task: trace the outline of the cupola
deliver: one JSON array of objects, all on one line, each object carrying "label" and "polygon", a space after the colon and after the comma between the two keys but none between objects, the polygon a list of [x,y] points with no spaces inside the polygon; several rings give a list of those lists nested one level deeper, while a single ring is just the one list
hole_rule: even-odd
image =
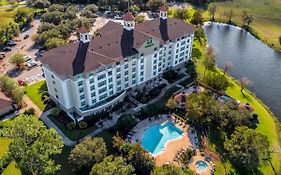
[{"label": "cupola", "polygon": [[86,27],[84,25],[80,27],[78,31],[79,33],[79,38],[81,42],[85,43],[89,43],[90,41],[90,30]]},{"label": "cupola", "polygon": [[127,12],[124,16],[123,18],[124,24],[124,28],[129,31],[133,30],[135,25],[134,18],[134,17],[131,12]]},{"label": "cupola", "polygon": [[159,8],[159,12],[160,14],[159,15],[160,19],[165,19],[163,20],[167,19],[168,7],[168,6],[164,4],[165,5],[163,5]]}]

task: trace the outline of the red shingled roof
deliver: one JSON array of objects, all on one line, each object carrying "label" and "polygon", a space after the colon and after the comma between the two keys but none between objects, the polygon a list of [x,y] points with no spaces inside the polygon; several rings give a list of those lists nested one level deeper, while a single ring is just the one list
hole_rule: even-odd
[{"label": "red shingled roof", "polygon": [[79,33],[89,33],[90,31],[88,28],[83,25],[84,26],[81,26],[78,30]]},{"label": "red shingled roof", "polygon": [[168,6],[166,5],[162,5],[159,9],[159,11],[167,12],[168,10]]},{"label": "red shingled roof", "polygon": [[2,109],[12,105],[13,101],[9,98],[2,92],[0,90],[0,109]]},{"label": "red shingled roof", "polygon": [[134,19],[134,17],[131,12],[127,12],[123,17],[123,20],[126,21],[133,21]]},{"label": "red shingled roof", "polygon": [[118,61],[128,56],[137,54],[139,47],[141,47],[146,40],[152,37],[162,43],[168,40],[173,40],[178,38],[187,33],[194,33],[195,30],[193,26],[181,20],[173,18],[164,21],[159,19],[148,20],[136,25],[134,30],[126,31],[123,26],[117,23],[110,21],[99,30],[99,35],[94,36],[91,40],[90,43],[84,44],[80,42],[66,44],[62,46],[52,49],[44,54],[44,58],[42,60],[43,65],[47,66],[53,71],[60,75],[71,76],[81,73],[86,73],[94,70],[98,68],[102,65],[110,64]]}]

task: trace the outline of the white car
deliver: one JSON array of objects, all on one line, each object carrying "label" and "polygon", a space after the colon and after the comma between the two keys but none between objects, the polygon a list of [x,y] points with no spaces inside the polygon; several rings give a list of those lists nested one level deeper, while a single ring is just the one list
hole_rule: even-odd
[{"label": "white car", "polygon": [[33,58],[30,56],[25,55],[24,58],[25,62],[27,62],[31,60]]},{"label": "white car", "polygon": [[36,66],[38,64],[33,60],[28,60],[25,64],[30,70],[31,68]]}]

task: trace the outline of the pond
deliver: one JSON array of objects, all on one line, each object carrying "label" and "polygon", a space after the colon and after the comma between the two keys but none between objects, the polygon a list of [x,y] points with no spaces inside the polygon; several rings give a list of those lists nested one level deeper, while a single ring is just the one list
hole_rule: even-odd
[{"label": "pond", "polygon": [[216,23],[205,23],[204,27],[203,27],[207,37],[207,43],[215,49],[217,57],[216,61],[218,66],[223,69],[226,63],[232,63],[233,67],[229,71],[230,75],[237,79],[241,79],[242,77],[246,77],[251,80],[251,84],[248,87],[251,91],[255,93],[257,97],[261,99],[272,111],[279,119],[281,122],[281,54],[275,51],[253,36],[244,30],[234,26]]}]

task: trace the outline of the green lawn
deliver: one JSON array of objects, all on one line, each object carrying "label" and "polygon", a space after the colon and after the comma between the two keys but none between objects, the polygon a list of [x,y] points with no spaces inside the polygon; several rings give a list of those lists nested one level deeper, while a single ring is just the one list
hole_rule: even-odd
[{"label": "green lawn", "polygon": [[[278,134],[279,130],[277,126],[277,122],[279,125],[279,123],[276,118],[271,112],[267,110],[266,106],[259,100],[247,90],[244,90],[244,96],[240,91],[240,87],[236,81],[236,80],[231,77],[227,75],[229,77],[227,77],[229,81],[232,85],[226,90],[226,93],[230,96],[244,103],[248,102],[254,109],[257,114],[258,114],[260,123],[256,129],[257,131],[262,133],[266,135],[267,136],[270,143],[271,149],[274,151],[280,150],[280,145],[279,138]],[[277,173],[281,171],[281,167],[279,166],[281,165],[280,160],[281,153],[272,153],[272,163]],[[259,168],[259,170],[264,174],[268,174],[266,175],[274,174],[274,172],[271,166],[269,165],[264,165]],[[197,68],[198,72],[202,74],[204,72],[204,68],[200,60],[197,63]],[[227,160],[227,168],[228,172],[234,171],[233,170],[233,168],[229,162]],[[218,69],[217,68],[217,72],[222,74],[222,70]]]},{"label": "green lawn", "polygon": [[27,95],[43,112],[46,107],[46,106],[41,99],[41,96],[44,91],[42,87],[44,86],[45,80],[44,81],[40,81],[27,86],[26,85],[25,92],[26,90],[26,95]]},{"label": "green lawn", "polygon": [[9,145],[11,141],[11,140],[3,138],[0,138],[0,146],[1,144],[0,149],[0,158],[1,158],[5,155]]},{"label": "green lawn", "polygon": [[48,117],[62,132],[71,140],[78,140],[82,138],[92,132],[96,130],[98,128],[95,125],[87,128],[85,129],[79,129],[69,130],[64,124],[57,120],[52,116],[48,116]]},{"label": "green lawn", "polygon": [[278,39],[281,35],[281,0],[232,0],[234,1],[218,2],[215,3],[218,7],[217,13],[215,18],[220,21],[226,21],[226,16],[225,18],[224,13],[230,11],[232,8],[234,13],[233,21],[240,26],[242,25],[242,12],[245,11],[254,15],[255,19],[252,26],[254,30],[262,40],[270,44],[271,45],[272,43],[274,48],[281,51],[281,46],[279,43]]},{"label": "green lawn", "polygon": [[114,151],[112,147],[112,138],[114,135],[110,132],[108,131],[110,130],[106,130],[102,132],[95,136],[95,137],[99,137],[103,138],[106,144],[107,150],[109,154],[114,154]]}]

